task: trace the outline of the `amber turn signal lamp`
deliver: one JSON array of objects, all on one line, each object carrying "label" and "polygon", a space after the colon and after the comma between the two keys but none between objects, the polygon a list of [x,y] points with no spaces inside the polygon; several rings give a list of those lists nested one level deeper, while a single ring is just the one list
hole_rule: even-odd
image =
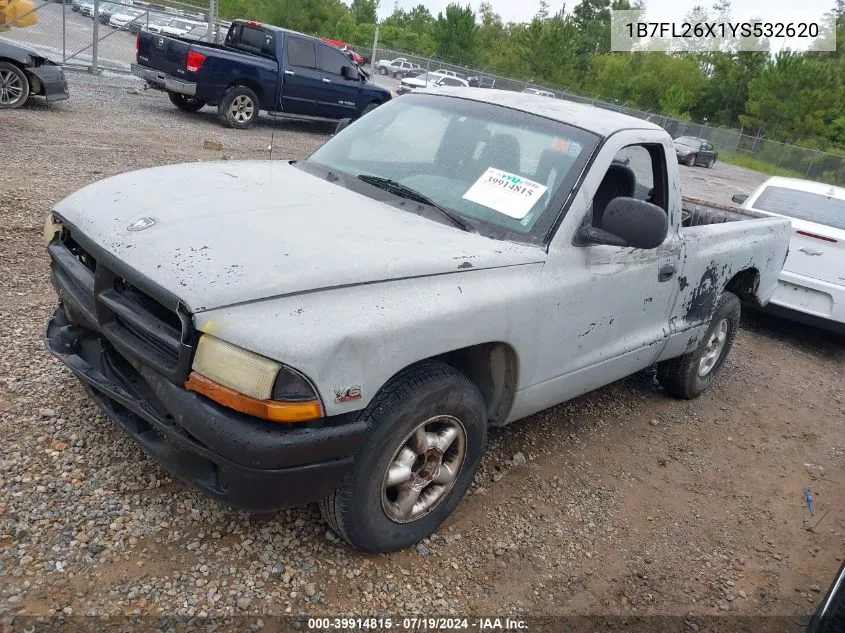
[{"label": "amber turn signal lamp", "polygon": [[315,400],[282,402],[271,400],[260,400],[237,392],[229,388],[219,384],[196,372],[191,372],[185,384],[187,389],[201,394],[222,405],[249,415],[276,422],[304,422],[322,417],[323,413],[322,407],[319,401]]}]

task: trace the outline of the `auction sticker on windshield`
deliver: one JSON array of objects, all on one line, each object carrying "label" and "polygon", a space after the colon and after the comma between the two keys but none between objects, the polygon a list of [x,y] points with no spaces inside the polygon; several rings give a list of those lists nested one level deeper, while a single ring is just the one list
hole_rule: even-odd
[{"label": "auction sticker on windshield", "polygon": [[544,185],[491,166],[470,188],[463,196],[463,198],[492,209],[500,213],[516,219],[523,219],[547,189]]}]

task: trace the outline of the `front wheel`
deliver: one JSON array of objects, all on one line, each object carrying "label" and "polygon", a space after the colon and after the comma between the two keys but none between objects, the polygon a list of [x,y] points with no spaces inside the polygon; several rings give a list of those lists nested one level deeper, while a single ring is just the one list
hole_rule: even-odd
[{"label": "front wheel", "polygon": [[741,311],[740,301],[736,295],[730,292],[724,292],[717,301],[709,327],[702,341],[697,349],[682,356],[662,362],[658,366],[657,376],[659,381],[669,394],[677,398],[689,399],[697,397],[709,388],[730,353],[740,321]]},{"label": "front wheel", "polygon": [[380,67],[379,66],[378,71],[381,75],[386,75],[388,74],[388,70],[384,67]]},{"label": "front wheel", "polygon": [[375,102],[373,102],[369,104],[361,111],[359,118],[362,117],[377,108],[380,104]]},{"label": "front wheel", "polygon": [[451,514],[472,483],[486,444],[487,434],[486,406],[478,388],[462,373],[447,364],[430,361],[405,370],[389,382],[362,413],[361,417],[368,425],[369,435],[363,447],[356,456],[353,472],[341,481],[336,491],[319,502],[322,515],[336,533],[355,547],[370,552],[391,552],[411,546],[428,536]]},{"label": "front wheel", "polygon": [[8,62],[0,62],[0,109],[14,109],[23,106],[30,94],[30,88],[28,79],[24,72],[17,66]]},{"label": "front wheel", "polygon": [[257,121],[259,113],[259,103],[258,98],[254,91],[244,85],[237,85],[228,89],[218,106],[218,115],[223,125],[238,129],[249,129]]},{"label": "front wheel", "polygon": [[694,166],[696,162],[696,155],[692,154],[686,159],[685,164],[686,165],[690,167]]},{"label": "front wheel", "polygon": [[181,110],[192,113],[200,110],[206,105],[204,101],[182,94],[170,91],[168,95],[172,103]]}]

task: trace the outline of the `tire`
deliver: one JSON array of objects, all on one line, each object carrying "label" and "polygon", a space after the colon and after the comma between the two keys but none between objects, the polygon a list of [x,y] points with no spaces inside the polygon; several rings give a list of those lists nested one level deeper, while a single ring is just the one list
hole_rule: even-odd
[{"label": "tire", "polygon": [[379,67],[378,70],[379,73],[386,76],[388,74],[388,70],[384,67]]},{"label": "tire", "polygon": [[705,165],[706,168],[712,168],[715,163],[715,158],[712,158],[708,160],[708,161]]},{"label": "tire", "polygon": [[[401,372],[384,387],[358,418],[368,424],[368,438],[356,456],[353,472],[341,481],[334,493],[319,502],[321,513],[332,529],[351,545],[368,552],[385,553],[410,547],[429,535],[451,514],[472,483],[486,445],[487,431],[486,406],[478,389],[463,373],[441,362],[427,361]],[[391,484],[387,477],[390,472],[399,481],[408,476],[407,482]],[[435,439],[448,448],[443,453],[437,446]],[[401,503],[403,497],[409,504],[403,509]],[[440,484],[435,479],[441,476],[445,479]],[[420,446],[427,446],[426,453],[421,452]]]},{"label": "tire", "polygon": [[239,129],[250,129],[258,119],[259,111],[259,100],[254,91],[244,85],[237,85],[228,89],[218,105],[218,116],[224,126]]},{"label": "tire", "polygon": [[697,157],[695,154],[691,154],[687,159],[684,164],[690,167],[694,166],[696,163]]},{"label": "tire", "polygon": [[360,115],[359,118],[364,116],[378,107],[380,104],[376,102],[372,102],[365,106]]},{"label": "tire", "polygon": [[30,94],[30,85],[26,74],[17,66],[8,62],[0,62],[0,109],[14,109],[22,107],[27,100]]},{"label": "tire", "polygon": [[717,301],[709,327],[701,343],[697,349],[682,356],[659,363],[657,369],[658,380],[668,393],[676,398],[691,399],[699,396],[710,387],[730,352],[738,329],[741,313],[741,304],[737,296],[730,292],[723,292]]},{"label": "tire", "polygon": [[401,77],[401,73],[399,72],[394,72],[392,75],[394,79],[400,79]]},{"label": "tire", "polygon": [[204,101],[182,94],[169,91],[168,95],[172,103],[181,110],[187,112],[196,112],[203,108],[206,104]]}]

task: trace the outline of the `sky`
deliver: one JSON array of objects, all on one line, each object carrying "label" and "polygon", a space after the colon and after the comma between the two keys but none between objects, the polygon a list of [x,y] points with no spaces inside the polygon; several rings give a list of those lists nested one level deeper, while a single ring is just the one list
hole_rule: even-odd
[{"label": "sky", "polygon": [[[781,20],[798,5],[803,14],[820,17],[833,8],[834,0],[803,0],[799,3],[794,0],[732,0],[732,17],[736,20],[743,20],[754,16],[773,21]],[[495,11],[501,15],[504,21],[530,21],[540,6],[540,0],[490,0]],[[653,10],[661,15],[671,16],[680,21],[688,10],[698,4],[708,7],[712,4],[712,0],[703,0],[699,2],[687,0],[643,0],[650,16]],[[423,3],[436,16],[438,12],[443,11],[450,0],[398,0],[399,7],[406,10]],[[548,0],[550,14],[566,5],[569,10],[576,5],[578,0],[570,0],[566,3],[555,0]],[[384,18],[392,13],[395,0],[380,0],[379,17]],[[461,5],[469,4],[477,10],[481,0],[457,0]]]}]

